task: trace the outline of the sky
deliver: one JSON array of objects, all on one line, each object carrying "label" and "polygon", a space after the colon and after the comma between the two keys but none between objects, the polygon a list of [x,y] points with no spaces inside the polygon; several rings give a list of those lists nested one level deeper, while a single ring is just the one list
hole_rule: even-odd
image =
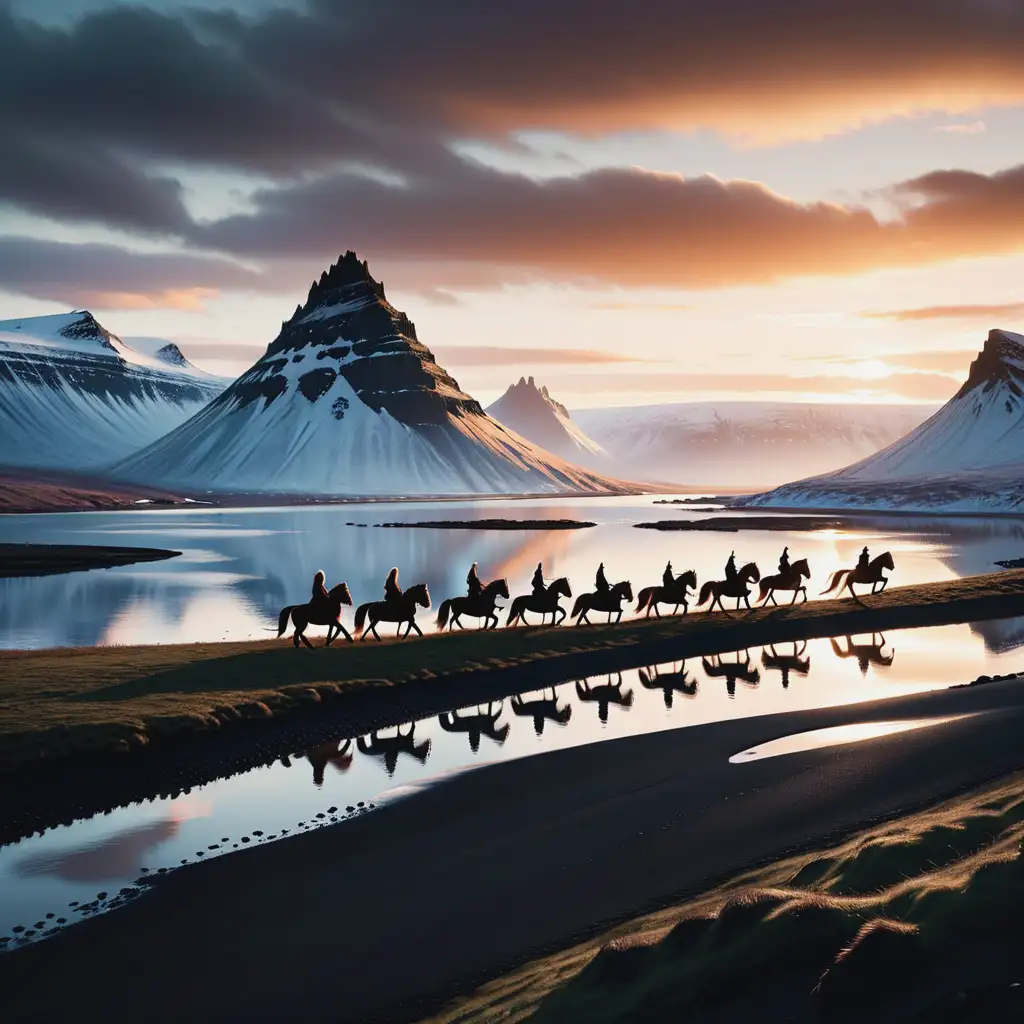
[{"label": "sky", "polygon": [[87,308],[118,336],[173,339],[200,367],[235,376],[260,355],[321,271],[347,249],[356,250],[462,388],[487,404],[522,375],[533,375],[570,408],[723,399],[940,403],[953,395],[990,328],[1024,329],[1024,5],[1016,0],[718,0],[716,4],[654,0],[518,0],[514,5],[474,0],[198,0],[121,5],[99,0],[0,0],[0,319]]}]

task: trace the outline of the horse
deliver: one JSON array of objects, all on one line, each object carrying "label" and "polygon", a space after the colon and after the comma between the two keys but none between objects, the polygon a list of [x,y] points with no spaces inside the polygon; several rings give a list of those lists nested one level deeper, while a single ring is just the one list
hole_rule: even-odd
[{"label": "horse", "polygon": [[[894,562],[891,552],[887,551],[873,559],[863,568],[859,565],[852,569],[839,570],[833,574],[829,586],[821,593],[825,596],[838,588],[848,590],[855,600],[859,600],[853,589],[853,583],[872,584],[871,594],[881,593],[885,589],[888,579],[882,575],[884,569],[894,570]],[[841,583],[846,576],[845,587]]]},{"label": "horse", "polygon": [[762,649],[761,662],[766,669],[774,669],[780,672],[783,689],[788,689],[791,671],[803,676],[808,676],[810,669],[810,656],[805,654],[807,647],[807,640],[798,642],[794,641],[792,654],[782,654],[777,651],[775,645],[771,644]]},{"label": "horse", "polygon": [[563,726],[567,724],[572,716],[572,706],[567,704],[563,708],[559,704],[559,698],[553,686],[551,692],[552,696],[548,699],[544,690],[540,698],[525,701],[521,695],[512,695],[511,700],[512,711],[516,716],[532,718],[535,732],[538,737],[542,736],[546,720]]},{"label": "horse", "polygon": [[773,604],[778,604],[774,596],[775,590],[792,590],[794,594],[790,604],[795,604],[798,596],[802,593],[804,603],[808,600],[806,587],[800,581],[811,578],[807,559],[803,558],[792,563],[788,572],[766,577],[760,580],[759,587],[759,600],[765,605],[769,599]]},{"label": "horse", "polygon": [[857,661],[862,675],[866,675],[870,666],[890,667],[894,660],[894,651],[888,655],[884,655],[884,647],[888,644],[884,634],[878,633],[879,642],[875,643],[876,633],[872,632],[869,644],[854,644],[852,636],[846,635],[846,651],[841,647],[835,638],[830,638],[830,643],[836,656],[842,659],[854,657]]},{"label": "horse", "polygon": [[671,671],[661,672],[658,666],[642,667],[638,669],[638,676],[645,689],[662,691],[666,709],[673,709],[674,693],[679,692],[686,697],[691,698],[697,695],[699,687],[698,681],[689,679],[685,659],[681,664],[681,668],[677,670],[673,661]]},{"label": "horse", "polygon": [[612,683],[612,674],[608,673],[608,683],[591,686],[589,679],[578,680],[575,685],[578,699],[582,702],[594,702],[598,704],[598,713],[599,721],[603,724],[607,724],[609,713],[609,705],[614,704],[628,709],[632,707],[634,697],[633,690],[628,688],[624,690],[621,672],[615,674],[617,680]]},{"label": "horse", "polygon": [[[369,632],[378,640],[382,640],[376,629],[376,624],[382,621],[398,623],[397,636],[401,636],[401,623],[407,623],[405,638],[414,628],[421,637],[422,632],[415,621],[416,607],[429,608],[431,603],[426,583],[420,583],[406,589],[400,597],[393,601],[381,601],[364,604],[357,608],[354,625],[357,632],[363,630],[360,639],[365,641]],[[364,631],[363,626],[368,617],[369,623]]]},{"label": "horse", "polygon": [[571,598],[572,594],[569,582],[564,576],[555,580],[539,596],[534,594],[517,597],[512,603],[506,625],[511,626],[521,619],[524,625],[530,625],[525,618],[525,612],[530,611],[542,614],[542,625],[547,614],[552,614],[553,618],[552,626],[556,626],[565,619],[566,613],[559,603],[559,596]]},{"label": "horse", "polygon": [[305,630],[309,624],[325,625],[329,627],[325,647],[329,646],[341,633],[351,643],[353,638],[340,621],[341,609],[342,605],[352,605],[352,598],[346,583],[342,582],[331,589],[328,594],[328,601],[324,604],[310,602],[305,604],[285,607],[280,611],[277,637],[281,636],[287,627],[290,617],[295,628],[293,643],[297,649],[301,642],[311,648],[312,644],[305,635]]},{"label": "horse", "polygon": [[415,738],[415,722],[410,722],[408,734],[402,731],[402,726],[398,726],[394,736],[380,736],[378,730],[373,730],[368,738],[361,736],[357,738],[357,749],[361,754],[382,758],[388,777],[394,776],[400,754],[404,753],[415,759],[421,764],[425,764],[431,749],[431,739],[427,739],[417,742]]},{"label": "horse", "polygon": [[735,652],[736,660],[723,661],[721,654],[702,658],[702,664],[705,674],[710,678],[726,678],[728,697],[735,697],[737,679],[752,686],[758,685],[760,681],[760,672],[751,662],[749,651],[745,650],[741,652]]},{"label": "horse", "polygon": [[724,613],[725,609],[721,601],[722,597],[735,597],[737,602],[736,607],[738,611],[742,600],[750,610],[748,583],[759,583],[760,575],[757,565],[753,563],[747,563],[737,573],[735,584],[728,581],[707,581],[701,589],[697,603],[699,607],[704,604],[713,596],[713,601],[708,611],[713,611],[716,604]]},{"label": "horse", "polygon": [[499,725],[499,720],[503,712],[503,701],[499,701],[496,713],[492,708],[492,703],[487,703],[485,712],[481,711],[482,705],[477,707],[474,713],[462,715],[456,710],[439,715],[439,724],[444,731],[450,733],[462,733],[467,735],[471,751],[475,754],[479,752],[481,737],[486,736],[500,746],[504,744],[510,732],[510,726],[507,722]]},{"label": "horse", "polygon": [[582,622],[590,623],[588,615],[590,611],[606,612],[610,623],[614,615],[616,624],[621,621],[623,611],[622,606],[623,601],[633,601],[632,587],[630,581],[622,581],[615,584],[605,593],[598,592],[581,594],[577,599],[570,617],[575,618],[577,626]]},{"label": "horse", "polygon": [[443,630],[447,624],[449,629],[456,627],[464,628],[459,620],[462,615],[485,620],[484,629],[496,629],[500,621],[495,613],[496,601],[499,597],[509,598],[507,579],[499,579],[489,582],[477,599],[466,596],[457,597],[443,601],[440,607],[436,622],[438,629]]},{"label": "horse", "polygon": [[637,612],[645,609],[647,618],[653,609],[657,618],[661,616],[658,607],[659,603],[674,604],[674,614],[682,604],[685,615],[689,609],[688,591],[697,589],[697,580],[696,573],[692,570],[688,570],[675,577],[672,585],[668,587],[663,585],[644,588],[640,591],[636,608]]}]

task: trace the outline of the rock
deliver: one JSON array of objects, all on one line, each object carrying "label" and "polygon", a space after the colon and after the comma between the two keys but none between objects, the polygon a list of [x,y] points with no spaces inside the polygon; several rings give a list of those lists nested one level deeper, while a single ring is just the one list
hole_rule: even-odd
[{"label": "rock", "polygon": [[247,844],[251,841],[249,837],[247,836],[243,836],[245,837],[241,837],[241,843],[246,844]]},{"label": "rock", "polygon": [[336,806],[332,806],[328,808],[328,813],[332,814],[337,812],[338,808]]},{"label": "rock", "polygon": [[259,837],[263,836],[265,834],[260,830],[253,830],[253,835]]}]

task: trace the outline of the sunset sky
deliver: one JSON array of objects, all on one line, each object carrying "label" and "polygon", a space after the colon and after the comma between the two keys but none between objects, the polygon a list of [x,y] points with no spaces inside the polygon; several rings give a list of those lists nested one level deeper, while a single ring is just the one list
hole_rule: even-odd
[{"label": "sunset sky", "polygon": [[263,351],[320,271],[346,249],[356,249],[461,386],[488,403],[521,374],[533,374],[570,407],[717,399],[941,402],[952,395],[990,327],[1024,330],[1024,8],[1020,0],[724,0],[715,3],[602,0],[352,0],[214,0],[122,6],[95,0],[0,0],[0,319],[88,307],[116,334],[174,339],[202,367],[234,376]]}]

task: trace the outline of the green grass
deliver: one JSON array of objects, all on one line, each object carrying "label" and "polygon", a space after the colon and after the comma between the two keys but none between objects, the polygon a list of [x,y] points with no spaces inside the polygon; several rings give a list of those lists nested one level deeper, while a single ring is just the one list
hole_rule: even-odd
[{"label": "green grass", "polygon": [[330,649],[294,650],[286,640],[234,643],[90,648],[0,653],[0,767],[20,767],[40,760],[80,751],[124,751],[182,733],[215,729],[242,719],[278,714],[360,687],[420,685],[477,671],[495,672],[544,662],[573,676],[607,669],[609,664],[636,665],[704,653],[720,653],[769,642],[1016,614],[1024,612],[1024,572],[1006,572],[962,580],[894,589],[860,604],[850,601],[817,601],[794,608],[768,609],[737,615],[703,614],[559,629],[523,628],[486,633],[466,632],[398,642],[343,644]]},{"label": "green grass", "polygon": [[633,921],[584,944],[534,962],[447,1008],[434,1022],[473,1024],[493,1020],[567,1024],[697,1019],[725,1001],[758,1017],[759,991],[787,973],[802,972],[810,981],[796,991],[804,1006],[830,1020],[870,1020],[872,1000],[907,1011],[908,1019],[937,1019],[936,998],[968,986],[973,969],[1001,943],[1019,949],[1018,924],[1024,908],[1024,776],[1018,775],[997,785],[868,830],[832,848],[796,856],[744,874],[698,898]]}]

